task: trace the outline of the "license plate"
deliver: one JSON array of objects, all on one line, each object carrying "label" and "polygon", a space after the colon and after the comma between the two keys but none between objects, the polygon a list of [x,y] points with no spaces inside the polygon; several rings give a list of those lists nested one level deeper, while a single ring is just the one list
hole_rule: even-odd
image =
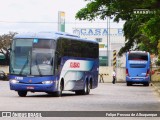
[{"label": "license plate", "polygon": [[34,89],[34,87],[32,86],[28,86],[27,89]]},{"label": "license plate", "polygon": [[139,80],[137,77],[135,80]]}]

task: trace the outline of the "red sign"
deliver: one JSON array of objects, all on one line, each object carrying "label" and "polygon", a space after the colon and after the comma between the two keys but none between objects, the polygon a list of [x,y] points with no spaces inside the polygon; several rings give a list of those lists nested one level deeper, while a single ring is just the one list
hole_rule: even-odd
[{"label": "red sign", "polygon": [[80,68],[80,63],[78,62],[70,62],[70,68]]},{"label": "red sign", "polygon": [[34,89],[34,87],[32,86],[27,86],[27,89]]}]

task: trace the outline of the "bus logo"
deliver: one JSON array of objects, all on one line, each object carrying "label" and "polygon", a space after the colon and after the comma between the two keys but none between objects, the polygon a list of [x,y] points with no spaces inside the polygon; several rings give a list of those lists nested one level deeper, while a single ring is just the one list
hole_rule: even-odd
[{"label": "bus logo", "polygon": [[80,68],[80,63],[78,62],[70,62],[70,68]]}]

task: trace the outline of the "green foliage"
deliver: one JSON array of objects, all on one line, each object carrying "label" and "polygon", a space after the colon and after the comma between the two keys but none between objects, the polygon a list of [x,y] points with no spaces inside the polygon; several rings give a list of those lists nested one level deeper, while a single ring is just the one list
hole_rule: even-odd
[{"label": "green foliage", "polygon": [[160,66],[160,60],[156,61],[155,62],[156,66]]},{"label": "green foliage", "polygon": [[10,50],[9,49],[12,39],[13,38],[15,34],[18,34],[14,32],[9,32],[9,34],[6,34],[0,35],[0,53],[4,55],[6,60],[5,61],[6,63],[4,64],[9,64],[9,56]]},{"label": "green foliage", "polygon": [[[105,20],[107,16],[114,16],[114,20],[115,22],[119,22],[121,20],[125,20],[124,28],[123,29],[126,42],[124,48],[123,46],[119,52],[119,55],[121,55],[127,51],[131,49],[145,50],[150,52],[151,53],[158,54],[159,49],[157,48],[158,42],[159,39],[160,41],[160,28],[159,30],[160,22],[160,9],[159,11],[160,5],[160,1],[158,0],[84,0],[89,2],[88,3],[85,8],[83,8],[77,12],[76,17],[77,19],[84,20],[94,20],[97,18],[104,20]],[[136,9],[137,10],[143,10],[141,9],[149,10],[150,14],[135,14]],[[136,43],[136,48],[135,46]]]},{"label": "green foliage", "polygon": [[158,60],[156,61],[156,65],[160,66],[160,41],[159,39],[157,47],[158,49]]}]

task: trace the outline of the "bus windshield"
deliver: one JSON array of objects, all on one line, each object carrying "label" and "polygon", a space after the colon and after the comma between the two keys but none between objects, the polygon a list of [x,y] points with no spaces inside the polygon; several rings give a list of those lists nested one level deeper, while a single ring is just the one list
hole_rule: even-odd
[{"label": "bus windshield", "polygon": [[11,74],[26,75],[53,75],[53,67],[54,60],[53,62],[55,48],[53,42],[53,40],[43,39],[14,39],[13,42],[11,50],[12,54],[11,55],[11,60],[10,64],[11,64],[10,72]]}]

